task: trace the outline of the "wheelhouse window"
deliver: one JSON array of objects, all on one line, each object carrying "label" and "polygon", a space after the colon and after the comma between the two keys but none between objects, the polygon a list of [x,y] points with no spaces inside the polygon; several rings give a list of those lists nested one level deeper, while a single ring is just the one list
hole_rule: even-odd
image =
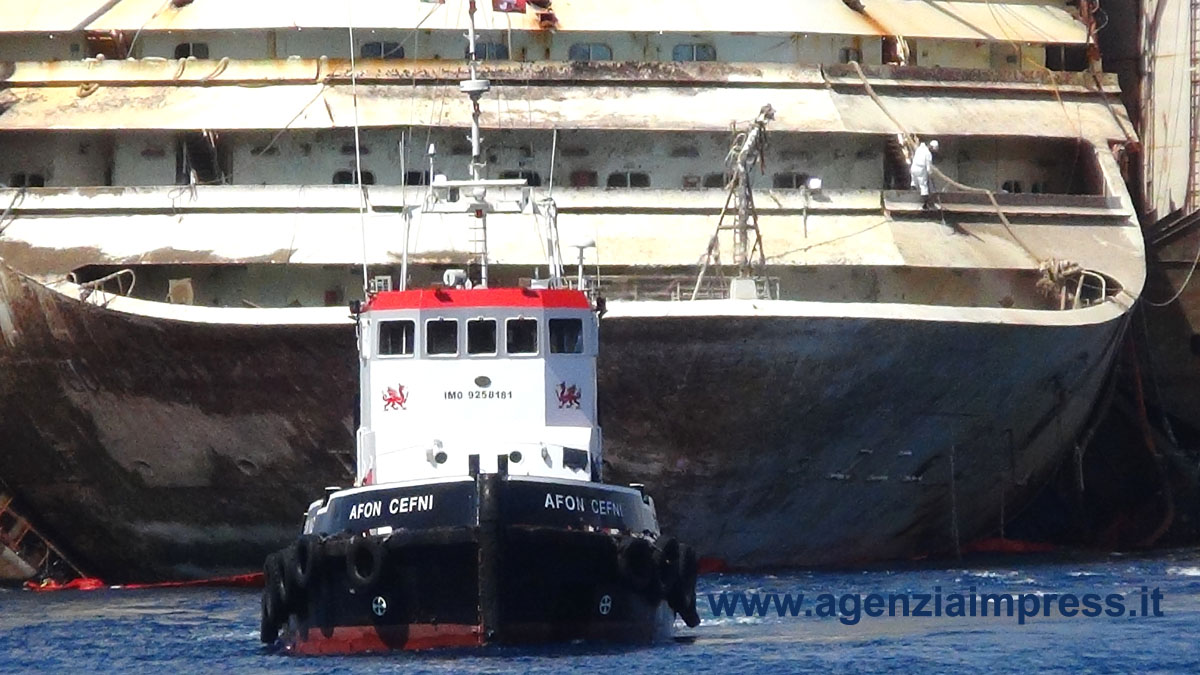
[{"label": "wheelhouse window", "polygon": [[608,188],[650,188],[650,178],[648,173],[640,172],[614,172],[609,175],[606,184]]},{"label": "wheelhouse window", "polygon": [[538,328],[536,319],[508,319],[506,323],[506,346],[508,354],[537,354],[537,336]]},{"label": "wheelhouse window", "polygon": [[583,323],[581,319],[562,318],[549,320],[549,329],[550,349],[551,353],[578,354],[583,352]]},{"label": "wheelhouse window", "polygon": [[451,319],[438,319],[426,321],[426,353],[433,355],[456,355],[458,351],[458,321]]},{"label": "wheelhouse window", "polygon": [[605,44],[599,43],[575,43],[569,48],[568,61],[591,61],[612,60],[613,56],[611,47]]},{"label": "wheelhouse window", "polygon": [[374,41],[364,43],[360,49],[361,57],[365,59],[403,59],[405,55],[403,46],[396,42],[386,42]]},{"label": "wheelhouse window", "polygon": [[209,59],[209,47],[207,43],[197,42],[186,42],[176,45],[174,52],[174,58],[179,59],[193,57],[197,59]]},{"label": "wheelhouse window", "polygon": [[[495,42],[478,42],[476,45],[476,55],[479,60],[509,60],[509,50],[506,44]],[[469,49],[465,52],[465,57],[468,58],[470,54]]]},{"label": "wheelhouse window", "polygon": [[414,353],[415,337],[415,322],[411,320],[382,321],[379,326],[379,354],[390,356],[410,356]]},{"label": "wheelhouse window", "polygon": [[716,50],[713,45],[698,43],[687,43],[677,45],[673,48],[672,55],[672,61],[716,61]]},{"label": "wheelhouse window", "polygon": [[467,352],[471,355],[494,355],[497,351],[497,322],[493,319],[475,319],[467,321]]}]

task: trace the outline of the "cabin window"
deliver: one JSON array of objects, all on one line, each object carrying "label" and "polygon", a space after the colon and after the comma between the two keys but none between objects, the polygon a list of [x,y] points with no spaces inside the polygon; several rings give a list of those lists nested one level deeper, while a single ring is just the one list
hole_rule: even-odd
[{"label": "cabin window", "polygon": [[568,61],[593,61],[612,60],[613,56],[611,48],[608,45],[600,43],[575,43],[569,48]]},{"label": "cabin window", "polygon": [[716,61],[716,50],[714,46],[708,44],[696,43],[677,44],[673,49],[672,54],[672,61]]},{"label": "cabin window", "polygon": [[1002,185],[1002,191],[1007,193],[1018,194],[1023,192],[1023,186],[1021,181],[1017,180],[1007,180]]},{"label": "cabin window", "polygon": [[527,181],[527,185],[531,187],[539,187],[543,184],[539,173],[531,170],[507,170],[499,172],[499,179],[523,179]]},{"label": "cabin window", "polygon": [[407,171],[405,177],[404,185],[429,185],[429,171]]},{"label": "cabin window", "polygon": [[704,188],[725,188],[728,182],[725,174],[721,173],[711,173],[704,176],[702,184]]},{"label": "cabin window", "polygon": [[508,354],[537,354],[537,321],[533,319],[508,319],[506,323],[506,345]]},{"label": "cabin window", "polygon": [[497,322],[493,319],[476,319],[467,321],[467,349],[469,355],[494,355],[497,351]]},{"label": "cabin window", "polygon": [[18,172],[11,175],[9,186],[17,188],[24,187],[45,187],[45,182],[44,175],[37,173],[30,173]]},{"label": "cabin window", "polygon": [[179,59],[193,57],[197,59],[209,59],[209,47],[207,43],[197,42],[186,42],[176,45],[174,52],[174,58]]},{"label": "cabin window", "polygon": [[807,186],[809,177],[808,174],[795,172],[783,172],[773,175],[773,187],[777,189],[801,189]]},{"label": "cabin window", "polygon": [[571,187],[579,188],[586,187],[594,187],[598,186],[598,175],[596,171],[586,170],[577,170],[570,173],[570,183]]},{"label": "cabin window", "polygon": [[397,355],[410,356],[414,353],[415,333],[415,322],[410,319],[380,322],[379,333],[379,355]]},{"label": "cabin window", "polygon": [[614,172],[609,175],[607,181],[607,187],[612,188],[646,188],[650,187],[650,179],[649,174],[642,172]]},{"label": "cabin window", "polygon": [[839,62],[844,64],[852,62],[862,63],[862,51],[857,48],[849,47],[851,48],[842,48],[839,52]]},{"label": "cabin window", "polygon": [[549,319],[550,353],[556,353],[578,354],[583,352],[583,323],[581,319],[576,318],[572,319]]},{"label": "cabin window", "polygon": [[[357,184],[354,172],[347,170],[340,170],[334,173],[332,181],[333,184]],[[375,178],[373,172],[369,171],[363,171],[361,175],[363,185],[371,185],[375,184]]]},{"label": "cabin window", "polygon": [[[509,50],[506,44],[495,42],[478,42],[476,46],[476,57],[480,60],[509,60]],[[469,58],[470,54],[469,49],[465,52],[465,57]]]},{"label": "cabin window", "polygon": [[368,59],[403,59],[406,55],[403,47],[400,43],[394,42],[386,42],[374,41],[364,43],[360,49],[361,58]]},{"label": "cabin window", "polygon": [[1049,185],[1047,181],[1034,181],[1030,187],[1030,192],[1034,194],[1046,194],[1050,192]]},{"label": "cabin window", "polygon": [[451,319],[438,319],[426,321],[426,353],[433,355],[456,355],[458,351],[458,321]]}]

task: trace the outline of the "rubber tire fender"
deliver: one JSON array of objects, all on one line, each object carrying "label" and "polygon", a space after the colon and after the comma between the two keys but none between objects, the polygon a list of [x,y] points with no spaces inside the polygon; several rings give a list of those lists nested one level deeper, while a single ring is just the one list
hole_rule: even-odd
[{"label": "rubber tire fender", "polygon": [[617,549],[618,574],[635,592],[643,593],[655,591],[656,574],[654,550],[650,542],[639,537],[627,537],[620,542]]},{"label": "rubber tire fender", "polygon": [[663,597],[670,598],[676,595],[681,578],[680,570],[681,554],[681,547],[678,541],[673,537],[665,537],[655,542],[654,559],[658,574],[661,593]]},{"label": "rubber tire fender", "polygon": [[278,567],[277,562],[278,553],[271,553],[264,562],[264,584],[261,603],[260,639],[264,644],[271,645],[277,640],[282,623],[280,615],[282,608],[281,600],[279,596],[279,581],[276,575]]},{"label": "rubber tire fender", "polygon": [[676,591],[671,600],[675,601],[673,607],[684,621],[688,627],[694,628],[701,622],[696,608],[697,602],[696,588],[699,568],[698,563],[698,557],[693,547],[681,543],[678,568],[679,580]]},{"label": "rubber tire fender", "polygon": [[294,586],[305,592],[309,589],[323,561],[322,541],[318,536],[311,534],[304,534],[294,543],[295,555],[289,566],[292,576]]},{"label": "rubber tire fender", "polygon": [[286,549],[275,552],[268,556],[266,564],[270,571],[264,579],[270,582],[268,587],[274,596],[277,617],[281,625],[285,622],[292,598],[287,581],[286,562]]},{"label": "rubber tire fender", "polygon": [[377,583],[382,573],[384,558],[384,550],[377,539],[356,535],[350,539],[346,552],[346,574],[351,584],[355,587],[362,589],[371,587]]}]

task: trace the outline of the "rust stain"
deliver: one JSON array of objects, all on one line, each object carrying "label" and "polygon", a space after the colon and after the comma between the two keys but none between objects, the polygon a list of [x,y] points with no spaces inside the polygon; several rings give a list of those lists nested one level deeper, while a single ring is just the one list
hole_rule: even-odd
[{"label": "rust stain", "polygon": [[[472,261],[474,255],[467,251],[441,250],[439,251],[424,251],[417,253],[409,253],[409,263],[442,264],[466,264]],[[394,261],[400,261],[403,257],[402,253],[388,250],[388,254]]]},{"label": "rust stain", "polygon": [[46,247],[35,247],[25,242],[15,241],[0,242],[0,258],[13,268],[25,274],[33,276],[64,275],[73,270],[88,264],[112,262],[113,258],[103,253],[101,249],[94,247],[74,247],[68,248]]},{"label": "rust stain", "polygon": [[227,262],[227,259],[217,256],[210,250],[182,250],[169,247],[164,247],[140,254],[123,258],[121,262],[130,263],[178,263],[182,262],[195,263]]}]

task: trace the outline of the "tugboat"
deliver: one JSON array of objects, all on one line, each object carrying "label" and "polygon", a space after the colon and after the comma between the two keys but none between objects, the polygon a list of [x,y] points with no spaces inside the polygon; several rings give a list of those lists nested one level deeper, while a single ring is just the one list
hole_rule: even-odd
[{"label": "tugboat", "polygon": [[[473,102],[471,181],[433,181],[423,207],[456,209],[473,216],[480,265],[478,281],[470,281],[465,270],[447,270],[441,287],[409,290],[403,273],[399,289],[368,292],[365,303],[350,303],[357,325],[360,364],[360,397],[355,488],[331,488],[309,507],[299,539],[266,558],[260,640],[298,655],[587,640],[650,642],[670,637],[677,613],[688,626],[696,626],[696,551],[660,533],[653,500],[637,485],[626,487],[602,483],[601,431],[597,422],[596,363],[603,299],[588,293],[581,269],[575,289],[565,280],[556,227],[550,227],[548,278],[517,287],[487,287],[486,217],[499,208],[486,200],[488,189],[521,193],[518,209],[529,206],[524,179],[482,180],[479,99],[490,85],[477,77],[473,27],[470,39],[470,78],[459,85]],[[541,212],[554,214],[552,201]]]}]

